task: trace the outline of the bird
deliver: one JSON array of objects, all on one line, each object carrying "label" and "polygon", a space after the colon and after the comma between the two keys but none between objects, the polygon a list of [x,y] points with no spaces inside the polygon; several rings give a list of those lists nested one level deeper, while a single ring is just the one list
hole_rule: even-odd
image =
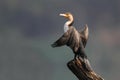
[{"label": "bird", "polygon": [[83,49],[87,46],[86,45],[88,38],[89,32],[87,24],[85,25],[84,29],[80,31],[76,30],[77,29],[73,26],[74,20],[73,15],[69,12],[65,12],[67,13],[63,13],[59,15],[62,16],[66,18],[67,20],[64,25],[64,34],[50,46],[54,47],[53,48],[62,46],[66,45],[71,48],[74,54],[75,54],[74,58],[75,60],[79,59],[82,63],[83,64],[83,68],[88,71],[92,71],[92,69],[86,54],[85,55],[85,50]]},{"label": "bird", "polygon": [[73,15],[69,12],[65,12],[67,13],[58,14],[61,16],[65,17],[67,20],[64,25],[64,34],[56,41],[51,45],[53,48],[56,47],[58,47],[66,45],[71,48],[74,54],[75,54],[74,58],[78,57],[76,56],[81,56],[83,58],[87,58],[86,53],[85,55],[84,48],[86,47],[87,39],[88,41],[88,36],[89,32],[87,24],[85,26],[83,30],[81,31],[75,30],[77,29],[73,26],[74,20]]}]

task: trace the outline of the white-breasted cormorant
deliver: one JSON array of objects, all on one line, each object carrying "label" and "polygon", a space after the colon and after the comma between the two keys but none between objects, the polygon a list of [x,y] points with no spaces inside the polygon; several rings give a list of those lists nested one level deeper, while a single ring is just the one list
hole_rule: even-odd
[{"label": "white-breasted cormorant", "polygon": [[86,24],[84,30],[82,31],[77,31],[75,27],[72,26],[74,21],[73,17],[71,13],[67,12],[68,13],[60,14],[60,16],[62,16],[68,19],[68,20],[64,25],[64,33],[57,41],[52,44],[52,47],[59,47],[65,45],[69,46],[73,51],[75,54],[75,58],[78,54],[79,55],[82,57],[86,57],[85,53],[84,55],[84,50],[83,49],[85,48],[88,38],[89,30],[88,32],[88,27]]},{"label": "white-breasted cormorant", "polygon": [[68,13],[60,14],[60,16],[62,16],[68,19],[68,20],[64,25],[64,34],[56,41],[52,44],[52,47],[59,47],[65,45],[69,46],[73,51],[75,55],[74,57],[75,59],[79,58],[83,63],[84,67],[87,71],[91,71],[92,69],[85,53],[84,49],[86,45],[88,38],[89,30],[88,32],[88,27],[86,24],[85,27],[82,31],[77,31],[75,27],[72,26],[74,21],[73,17],[71,13],[67,12]]}]

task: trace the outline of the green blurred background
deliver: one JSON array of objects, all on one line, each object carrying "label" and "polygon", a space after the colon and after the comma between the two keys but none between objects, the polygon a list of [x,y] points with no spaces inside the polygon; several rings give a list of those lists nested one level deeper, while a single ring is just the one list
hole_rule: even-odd
[{"label": "green blurred background", "polygon": [[96,73],[100,74],[105,80],[119,80],[120,74],[120,38],[120,0],[0,0],[0,80],[78,80],[67,67],[66,63],[72,59],[73,59],[74,54],[73,56],[72,50],[67,47],[66,46],[58,48],[52,48],[50,45],[63,34],[63,26],[66,20],[64,18],[60,17],[59,18],[59,13],[70,12],[74,15],[75,21],[75,22],[74,26],[79,30],[83,28],[84,24],[88,24],[90,32],[88,43],[85,50],[91,63],[91,65]]}]

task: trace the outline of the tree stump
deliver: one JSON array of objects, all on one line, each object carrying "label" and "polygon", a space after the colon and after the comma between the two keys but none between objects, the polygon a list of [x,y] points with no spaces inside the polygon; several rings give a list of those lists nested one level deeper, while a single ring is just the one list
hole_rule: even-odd
[{"label": "tree stump", "polygon": [[[67,65],[70,70],[76,75],[79,80],[104,80],[104,79],[95,73],[92,69],[90,70],[88,69],[87,71],[84,67],[84,64],[87,64],[80,59],[82,58],[76,58],[78,59],[74,59],[68,62]],[[91,67],[90,66],[90,68],[91,68]]]}]

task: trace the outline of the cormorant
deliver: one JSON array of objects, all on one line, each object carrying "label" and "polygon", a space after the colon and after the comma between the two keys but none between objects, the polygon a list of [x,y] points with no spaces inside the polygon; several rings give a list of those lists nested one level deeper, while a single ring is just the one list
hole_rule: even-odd
[{"label": "cormorant", "polygon": [[85,27],[82,31],[77,31],[75,27],[72,26],[74,21],[73,17],[71,13],[67,12],[68,13],[60,14],[60,16],[62,16],[68,19],[68,20],[64,25],[64,34],[56,41],[50,46],[55,47],[59,47],[65,45],[66,45],[72,49],[74,53],[75,54],[74,59],[78,59],[79,58],[81,60],[84,67],[87,71],[91,71],[92,69],[85,53],[84,49],[86,45],[88,38],[89,30],[88,32],[88,27],[86,24]]},{"label": "cormorant", "polygon": [[87,57],[84,52],[84,49],[86,45],[88,38],[89,30],[88,32],[88,27],[86,24],[84,30],[82,31],[77,31],[75,27],[72,26],[74,21],[73,18],[72,14],[68,12],[67,13],[61,14],[59,15],[62,16],[68,19],[68,20],[64,25],[64,33],[57,41],[52,44],[52,47],[59,47],[65,45],[69,46],[73,51],[75,53],[75,57],[76,59],[77,55],[80,55],[82,57]]}]

